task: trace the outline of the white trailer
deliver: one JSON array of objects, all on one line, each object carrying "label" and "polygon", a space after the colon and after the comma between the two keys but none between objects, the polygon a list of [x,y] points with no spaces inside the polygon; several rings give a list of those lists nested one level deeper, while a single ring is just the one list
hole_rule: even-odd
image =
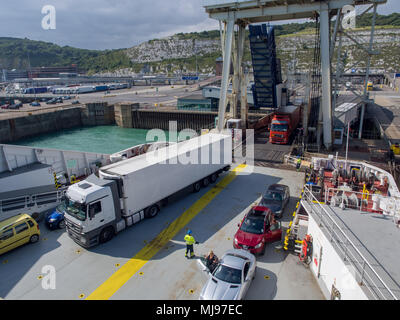
[{"label": "white trailer", "polygon": [[167,203],[168,197],[185,188],[190,187],[196,192],[217,180],[219,174],[223,171],[229,170],[232,160],[232,139],[230,134],[220,134],[210,133],[141,155],[100,168],[99,177],[92,175],[85,180],[69,187],[66,193],[65,204],[60,208],[65,214],[66,225],[69,236],[82,246],[87,247],[108,241],[117,233],[145,218],[151,218],[157,215],[162,205]]}]

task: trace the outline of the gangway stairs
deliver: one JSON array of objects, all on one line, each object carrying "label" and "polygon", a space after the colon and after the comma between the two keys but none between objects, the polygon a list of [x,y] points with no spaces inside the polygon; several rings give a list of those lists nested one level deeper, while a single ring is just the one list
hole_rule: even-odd
[{"label": "gangway stairs", "polygon": [[278,66],[276,55],[276,49],[274,32],[274,28],[265,24],[260,25],[249,25],[249,36],[253,70],[254,74],[254,85],[252,86],[254,105],[257,108],[263,107],[272,108],[276,108],[277,106],[276,85],[281,83],[280,69]]}]

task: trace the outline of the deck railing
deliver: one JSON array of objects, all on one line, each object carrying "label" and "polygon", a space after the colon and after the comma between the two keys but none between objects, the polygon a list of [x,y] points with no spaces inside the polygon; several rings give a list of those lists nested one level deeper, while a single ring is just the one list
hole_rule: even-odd
[{"label": "deck railing", "polygon": [[306,185],[304,188],[303,200],[307,202],[311,210],[310,214],[314,217],[319,226],[326,230],[328,236],[333,247],[337,248],[338,252],[342,254],[344,261],[350,263],[353,267],[359,278],[359,284],[366,288],[370,292],[374,299],[381,300],[398,299],[391,289],[390,289],[363,255],[357,248],[340,226],[336,222],[333,217],[334,213],[330,212],[332,209],[321,205]]}]

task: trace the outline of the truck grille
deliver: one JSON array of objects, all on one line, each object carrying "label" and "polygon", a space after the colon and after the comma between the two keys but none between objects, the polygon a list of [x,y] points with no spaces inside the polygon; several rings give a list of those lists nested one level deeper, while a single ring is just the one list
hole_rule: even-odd
[{"label": "truck grille", "polygon": [[66,224],[67,228],[71,230],[72,231],[76,232],[80,234],[82,231],[82,227],[74,223],[67,219],[65,219]]}]

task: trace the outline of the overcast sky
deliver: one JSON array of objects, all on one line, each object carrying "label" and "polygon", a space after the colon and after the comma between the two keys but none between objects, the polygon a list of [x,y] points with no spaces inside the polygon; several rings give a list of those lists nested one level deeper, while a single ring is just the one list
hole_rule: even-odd
[{"label": "overcast sky", "polygon": [[[218,29],[218,21],[209,19],[202,5],[202,0],[13,0],[2,3],[0,13],[0,36],[5,36],[47,41],[62,45],[69,45],[74,47],[92,49],[113,49],[130,47],[151,39],[164,37],[180,32],[188,32]],[[42,25],[42,19],[46,16],[41,12],[44,5],[51,5],[55,7],[56,13],[56,30],[43,30]],[[400,11],[400,0],[388,0],[387,4],[379,6],[378,13],[387,14]]]}]

